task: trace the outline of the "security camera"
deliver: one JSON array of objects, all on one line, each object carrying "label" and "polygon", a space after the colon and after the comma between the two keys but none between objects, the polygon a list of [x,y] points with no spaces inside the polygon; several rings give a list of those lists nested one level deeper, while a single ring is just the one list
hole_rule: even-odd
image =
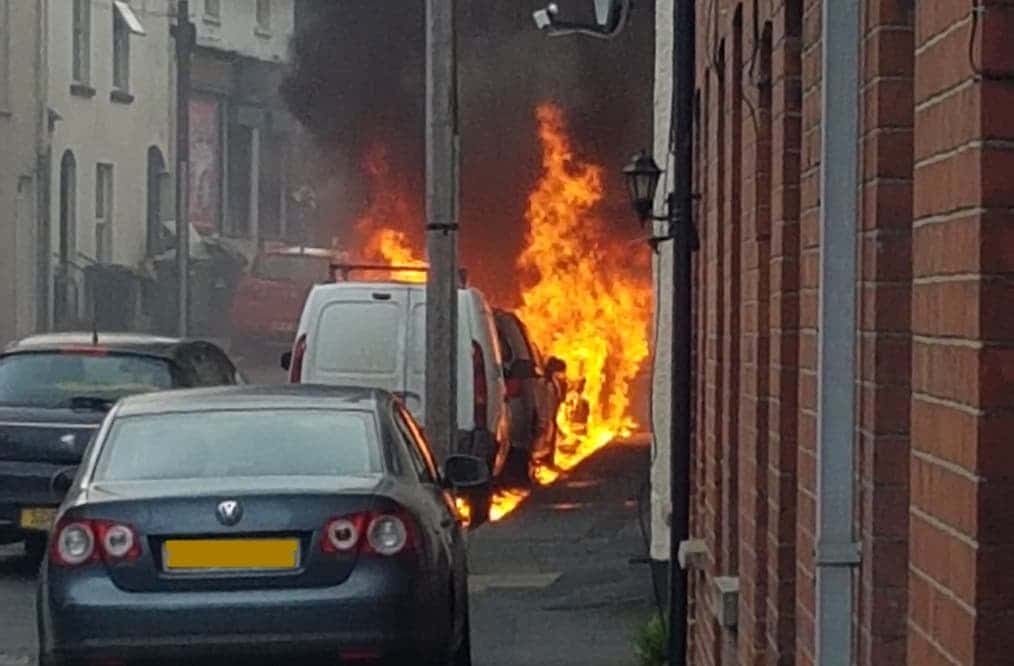
[{"label": "security camera", "polygon": [[555,3],[550,3],[546,8],[533,12],[533,18],[539,30],[544,30],[552,28],[556,16],[559,12],[559,6]]},{"label": "security camera", "polygon": [[582,35],[603,39],[610,39],[615,37],[623,31],[631,10],[631,6],[634,0],[594,0],[596,23],[589,23],[560,20],[558,16],[560,9],[556,3],[550,3],[546,8],[533,13],[534,20],[538,28],[546,32],[549,36]]}]

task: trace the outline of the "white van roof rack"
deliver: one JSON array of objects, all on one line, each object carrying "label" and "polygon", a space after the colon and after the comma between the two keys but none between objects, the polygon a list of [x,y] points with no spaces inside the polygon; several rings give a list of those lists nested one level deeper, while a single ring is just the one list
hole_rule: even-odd
[{"label": "white van roof rack", "polygon": [[[357,263],[331,262],[329,269],[329,278],[330,282],[348,281],[353,272],[408,273],[427,273],[430,266],[393,265],[372,263]],[[459,285],[462,289],[468,286],[468,274],[467,269],[461,268],[459,272]]]}]

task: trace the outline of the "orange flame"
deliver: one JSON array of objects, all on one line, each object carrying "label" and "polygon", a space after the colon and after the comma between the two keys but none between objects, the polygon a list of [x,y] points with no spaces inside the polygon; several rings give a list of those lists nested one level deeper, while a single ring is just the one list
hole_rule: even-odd
[{"label": "orange flame", "polygon": [[[561,438],[555,462],[557,467],[566,471],[617,436],[629,433],[637,425],[628,414],[630,385],[648,354],[652,295],[650,282],[642,278],[649,270],[632,257],[630,248],[608,240],[604,222],[594,211],[605,195],[601,168],[577,157],[572,149],[561,109],[546,103],[537,108],[538,132],[543,152],[542,175],[528,201],[526,216],[528,224],[527,243],[517,265],[535,280],[523,292],[519,315],[543,350],[566,361],[569,393],[558,417]],[[536,480],[552,483],[556,476],[543,471]]]},{"label": "orange flame", "polygon": [[529,491],[522,489],[500,489],[492,496],[489,517],[490,521],[496,522],[501,520],[515,510],[529,495]]},{"label": "orange flame", "polygon": [[[407,187],[393,177],[385,146],[377,145],[370,149],[364,162],[365,171],[369,177],[371,198],[368,208],[354,223],[358,234],[366,239],[363,247],[361,259],[366,262],[392,266],[426,268],[426,263],[422,257],[423,252],[417,251],[405,229],[418,224],[422,216],[407,193]],[[379,277],[403,282],[426,283],[426,273],[422,271],[392,272]]]}]

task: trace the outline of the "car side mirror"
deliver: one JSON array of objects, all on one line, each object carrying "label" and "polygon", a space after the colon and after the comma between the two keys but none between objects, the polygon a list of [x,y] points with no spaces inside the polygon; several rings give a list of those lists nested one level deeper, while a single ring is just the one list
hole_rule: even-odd
[{"label": "car side mirror", "polygon": [[458,454],[453,454],[448,457],[444,464],[443,477],[445,483],[456,490],[464,490],[482,487],[490,483],[490,475],[488,467],[485,461],[477,457]]},{"label": "car side mirror", "polygon": [[70,490],[73,485],[77,470],[77,467],[69,467],[58,470],[52,477],[50,483],[51,489],[56,493],[65,494]]},{"label": "car side mirror", "polygon": [[290,370],[292,361],[292,351],[286,351],[281,355],[280,360],[280,365],[282,369],[287,371]]},{"label": "car side mirror", "polygon": [[567,366],[564,360],[554,356],[547,360],[546,371],[549,376],[566,373]]}]

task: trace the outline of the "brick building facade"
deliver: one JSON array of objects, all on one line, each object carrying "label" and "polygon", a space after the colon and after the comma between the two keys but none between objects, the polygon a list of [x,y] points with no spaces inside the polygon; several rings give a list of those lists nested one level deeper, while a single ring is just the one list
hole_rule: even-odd
[{"label": "brick building facade", "polygon": [[[861,664],[972,664],[987,666],[1014,663],[1014,267],[1014,6],[1010,0],[861,0],[855,303],[854,536],[862,555],[853,577],[852,661]],[[694,664],[816,664],[817,598],[815,591],[818,497],[820,299],[821,295],[822,4],[821,0],[697,0],[696,184],[701,247],[695,258],[695,437],[691,534],[707,545],[703,563],[691,572],[691,653]],[[660,78],[671,76],[672,0],[658,1]],[[717,611],[722,586],[738,590],[734,623]],[[656,154],[663,154],[669,116],[657,112]],[[667,105],[669,80],[656,85],[656,111]]]}]

